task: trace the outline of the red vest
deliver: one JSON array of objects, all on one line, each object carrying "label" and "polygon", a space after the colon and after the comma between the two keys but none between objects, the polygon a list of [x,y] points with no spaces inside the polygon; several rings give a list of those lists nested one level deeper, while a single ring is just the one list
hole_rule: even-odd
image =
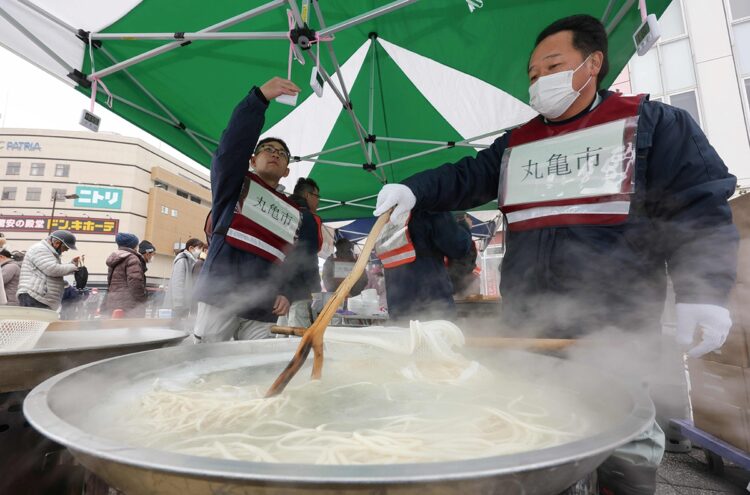
[{"label": "red vest", "polygon": [[375,245],[376,254],[383,264],[384,268],[388,269],[411,263],[416,260],[416,254],[414,246],[410,238],[407,222],[404,226],[398,226],[389,222],[383,229]]},{"label": "red vest", "polygon": [[[503,154],[498,201],[499,207],[506,217],[509,231],[520,231],[546,227],[558,227],[572,225],[611,225],[625,222],[628,216],[631,195],[633,191],[633,175],[635,159],[634,138],[643,96],[624,96],[613,94],[584,116],[564,125],[547,125],[540,116],[512,131],[508,147]],[[548,141],[565,135],[586,144],[586,136],[594,127],[617,122],[624,121],[624,129],[622,133],[622,145],[623,167],[618,172],[622,180],[618,190],[611,190],[606,193],[586,193],[583,184],[573,198],[554,199],[554,195],[563,196],[564,192],[555,190],[558,186],[550,180],[546,182],[547,196],[520,202],[506,201],[512,187],[507,180],[512,153],[517,147],[536,142],[540,148],[553,142],[558,143],[562,140]],[[522,164],[525,173],[533,179],[546,180],[553,172],[567,174],[566,180],[576,180],[575,166],[580,170],[582,156],[585,160],[584,167],[600,166],[599,155],[589,151],[590,147],[583,147],[581,152],[569,157],[565,154],[552,154],[547,162],[529,160],[528,165]]]},{"label": "red vest", "polygon": [[241,198],[237,205],[230,225],[225,234],[226,243],[238,249],[255,254],[271,262],[282,262],[295,240],[301,217],[299,210],[295,203],[269,186],[253,172],[247,172]]}]

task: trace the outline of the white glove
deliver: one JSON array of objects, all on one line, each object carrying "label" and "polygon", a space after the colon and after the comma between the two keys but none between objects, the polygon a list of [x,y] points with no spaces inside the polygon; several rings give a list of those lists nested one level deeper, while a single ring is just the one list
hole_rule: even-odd
[{"label": "white glove", "polygon": [[409,214],[416,203],[416,198],[412,191],[407,186],[400,184],[386,184],[380,191],[377,198],[376,208],[374,212],[374,216],[379,216],[383,214],[391,208],[395,206],[390,218],[390,222],[396,225],[404,225],[408,220]]},{"label": "white glove", "polygon": [[729,310],[721,306],[706,304],[697,304],[677,303],[676,308],[677,323],[676,338],[678,344],[686,348],[692,344],[696,329],[700,328],[702,332],[702,341],[687,352],[688,356],[696,358],[720,348],[724,343],[730,330],[732,323]]}]

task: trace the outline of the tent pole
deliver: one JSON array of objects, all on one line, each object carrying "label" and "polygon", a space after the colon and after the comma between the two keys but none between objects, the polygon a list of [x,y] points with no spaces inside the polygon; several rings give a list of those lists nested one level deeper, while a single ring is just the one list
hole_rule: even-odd
[{"label": "tent pole", "polygon": [[[449,142],[445,141],[439,141],[418,139],[385,137],[378,136],[377,140],[388,142],[395,142],[415,144],[449,145]],[[462,141],[458,141],[453,143],[455,147],[485,148],[489,148],[489,145],[477,144],[472,144]]]},{"label": "tent pole", "polygon": [[[94,77],[102,78],[112,74],[137,63],[154,57],[161,54],[182,46],[186,42],[180,41],[168,43],[159,47],[104,69],[88,76],[90,81]],[[285,0],[271,0],[270,2],[226,20],[208,27],[198,32],[216,32],[262,14],[278,7],[286,3]]]},{"label": "tent pole", "polygon": [[609,0],[605,10],[600,20],[603,24],[609,16],[614,6],[614,4],[616,0]]},{"label": "tent pole", "polygon": [[451,148],[451,146],[445,145],[441,145],[431,149],[409,155],[399,158],[383,162],[377,165],[378,168],[409,160],[415,158],[428,155],[436,152]]},{"label": "tent pole", "polygon": [[342,104],[351,118],[357,132],[361,148],[368,163],[372,162],[371,161],[368,154],[365,141],[361,131],[361,125],[357,119],[353,111],[352,106],[348,99],[343,96],[336,87],[325,69],[318,61],[318,57],[313,53],[313,49],[307,51],[311,58],[320,68],[320,73],[329,85],[334,93]]},{"label": "tent pole", "polygon": [[[369,100],[368,130],[368,136],[373,136],[374,116],[374,91],[375,69],[375,41],[371,36],[370,41],[370,57],[371,61],[370,66]],[[373,142],[368,139],[368,150],[372,156],[372,152]]]},{"label": "tent pole", "polygon": [[217,33],[191,32],[193,33],[90,33],[90,39],[97,40],[172,40],[179,39],[181,44],[186,41],[207,40],[234,41],[232,40],[288,40],[288,32],[241,32]]},{"label": "tent pole", "polygon": [[323,29],[318,33],[321,37],[329,35],[367,21],[374,18],[381,16],[408,5],[416,2],[418,0],[398,0],[370,11],[348,20]]},{"label": "tent pole", "polygon": [[295,162],[305,161],[309,161],[311,158],[315,158],[324,154],[325,154],[345,149],[358,145],[360,141],[356,141],[351,143],[332,148],[320,151],[321,152],[314,153],[299,157],[296,157]]},{"label": "tent pole", "polygon": [[42,50],[60,65],[69,72],[73,72],[74,68],[38,38],[33,33],[27,29],[1,7],[0,8],[0,17],[2,17],[39,48]]},{"label": "tent pole", "polygon": [[610,35],[611,33],[617,26],[622,19],[627,13],[628,9],[632,7],[636,0],[626,0],[625,4],[622,6],[610,23],[607,24],[606,31],[607,35]]},{"label": "tent pole", "polygon": [[341,166],[351,168],[355,168],[362,169],[362,165],[360,164],[353,163],[328,160],[315,160],[316,163],[323,164],[327,164]]}]

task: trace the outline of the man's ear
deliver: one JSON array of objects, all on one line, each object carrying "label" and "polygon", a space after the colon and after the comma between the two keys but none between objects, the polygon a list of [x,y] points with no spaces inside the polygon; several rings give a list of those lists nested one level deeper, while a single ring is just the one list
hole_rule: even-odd
[{"label": "man's ear", "polygon": [[290,173],[290,169],[288,165],[283,176],[284,177],[288,177],[289,173]]}]

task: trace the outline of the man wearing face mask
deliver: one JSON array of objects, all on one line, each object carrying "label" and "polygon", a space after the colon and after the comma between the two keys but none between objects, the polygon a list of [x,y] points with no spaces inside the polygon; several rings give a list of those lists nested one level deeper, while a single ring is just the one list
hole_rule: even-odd
[{"label": "man wearing face mask", "polygon": [[80,265],[80,257],[73,258],[70,263],[61,263],[61,255],[70,249],[76,250],[76,237],[71,233],[64,230],[51,232],[49,237],[32,246],[26,254],[22,264],[17,294],[19,306],[57,310],[60,306],[64,287],[64,277],[77,271]]},{"label": "man wearing face mask", "polygon": [[[541,115],[499,137],[491,147],[461,161],[417,174],[399,184],[385,185],[378,196],[376,216],[395,206],[392,221],[403,222],[412,208],[437,211],[469,209],[497,199],[507,222],[507,249],[501,269],[502,316],[508,329],[533,329],[536,336],[576,337],[608,326],[627,331],[661,332],[660,318],[664,307],[667,272],[673,281],[677,299],[677,341],[684,346],[699,341],[689,351],[693,357],[722,347],[731,326],[727,298],[735,279],[738,236],[726,201],[734,192],[736,182],[701,130],[686,111],[640,96],[623,96],[598,88],[608,71],[606,30],[598,20],[585,14],[556,20],[539,35],[529,61],[530,104]],[[621,493],[650,493],[645,488]],[[657,452],[659,441],[655,433],[653,450]]]},{"label": "man wearing face mask", "polygon": [[278,138],[266,138],[258,141],[264,122],[265,113],[270,101],[283,94],[295,95],[300,89],[288,79],[274,78],[261,86],[252,88],[236,107],[223,133],[211,165],[212,207],[211,218],[206,230],[211,232],[207,258],[196,283],[195,298],[198,302],[195,338],[203,342],[227,341],[233,338],[243,340],[271,337],[270,328],[277,318],[288,313],[290,304],[285,292],[289,282],[283,263],[297,236],[301,216],[297,205],[281,193],[280,181],[289,174],[290,151],[285,142]]}]

